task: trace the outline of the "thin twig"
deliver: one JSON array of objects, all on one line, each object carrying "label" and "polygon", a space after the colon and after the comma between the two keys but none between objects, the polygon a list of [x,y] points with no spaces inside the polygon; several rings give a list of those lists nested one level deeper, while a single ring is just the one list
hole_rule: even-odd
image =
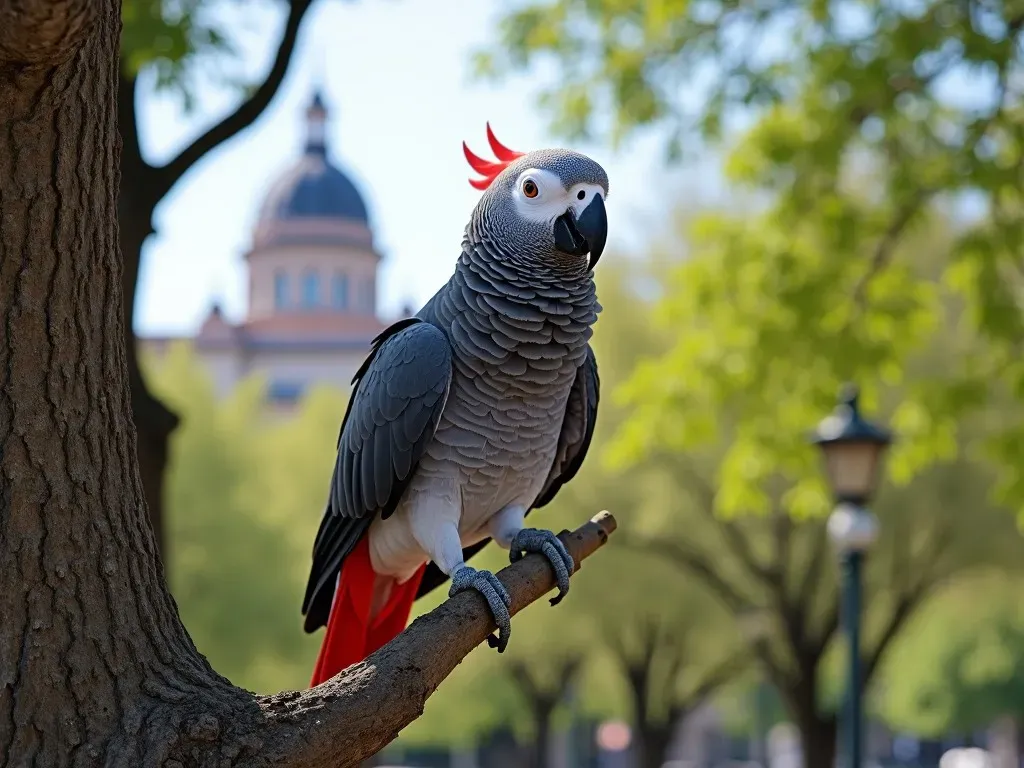
[{"label": "thin twig", "polygon": [[233,111],[198,137],[165,165],[152,170],[160,192],[157,198],[162,198],[187,171],[206,154],[254,123],[263,113],[278,92],[290,65],[295,48],[299,27],[313,0],[291,0],[288,15],[273,63],[266,77],[259,87]]}]

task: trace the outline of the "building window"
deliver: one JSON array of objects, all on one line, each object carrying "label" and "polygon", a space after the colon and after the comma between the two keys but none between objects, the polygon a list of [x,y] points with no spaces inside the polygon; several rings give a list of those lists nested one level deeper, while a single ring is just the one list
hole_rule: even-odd
[{"label": "building window", "polygon": [[276,405],[289,405],[294,404],[300,400],[304,392],[305,387],[301,382],[276,380],[269,383],[267,391],[267,399],[272,403]]},{"label": "building window", "polygon": [[348,277],[345,273],[338,272],[333,275],[332,280],[332,306],[337,310],[347,310],[349,298],[349,284]]},{"label": "building window", "polygon": [[274,275],[274,302],[276,310],[283,310],[288,308],[289,302],[289,286],[288,275],[280,271]]},{"label": "building window", "polygon": [[366,280],[362,300],[362,309],[368,314],[372,314],[375,310],[375,280],[371,278]]},{"label": "building window", "polygon": [[302,287],[302,306],[306,309],[313,309],[320,305],[320,288],[319,275],[314,272],[308,272],[303,276]]}]

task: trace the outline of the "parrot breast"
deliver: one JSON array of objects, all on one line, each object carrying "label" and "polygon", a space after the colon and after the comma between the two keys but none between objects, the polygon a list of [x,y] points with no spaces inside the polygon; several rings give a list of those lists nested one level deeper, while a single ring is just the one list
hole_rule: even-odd
[{"label": "parrot breast", "polygon": [[529,509],[542,491],[555,455],[567,402],[576,373],[586,356],[588,342],[600,308],[589,273],[572,278],[520,276],[481,246],[466,246],[453,276],[418,315],[443,331],[452,343],[454,369],[449,395],[436,432],[396,513],[386,521],[375,521],[370,533],[375,568],[404,578],[424,562],[425,554],[412,536],[408,516],[431,505],[424,500],[449,498],[450,506],[436,504],[431,508],[458,508],[456,521],[464,547],[488,536],[483,530],[490,518],[511,504]]}]

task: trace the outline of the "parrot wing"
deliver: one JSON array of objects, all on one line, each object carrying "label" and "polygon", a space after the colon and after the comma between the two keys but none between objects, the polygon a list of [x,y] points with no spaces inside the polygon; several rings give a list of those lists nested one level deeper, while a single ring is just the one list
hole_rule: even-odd
[{"label": "parrot wing", "polygon": [[340,430],[328,504],[313,546],[313,563],[302,606],[305,631],[312,632],[327,621],[341,563],[365,533],[378,511],[385,520],[395,511],[437,426],[449,393],[452,376],[452,350],[442,331],[415,317],[396,322],[374,339],[371,351],[353,378],[354,387]]},{"label": "parrot wing", "polygon": [[[578,370],[567,403],[555,457],[545,485],[531,509],[544,506],[551,501],[564,484],[570,481],[580,469],[590,446],[596,424],[600,386],[596,358],[592,349],[588,344],[586,358]],[[449,579],[434,563],[429,563],[425,572],[417,596],[422,597]],[[463,549],[463,558],[466,563],[490,542],[489,537]]]},{"label": "parrot wing", "polygon": [[563,486],[577,474],[589,450],[596,424],[600,392],[600,382],[595,354],[588,343],[586,357],[576,376],[567,404],[555,458],[544,487],[532,508],[539,508],[548,504]]}]

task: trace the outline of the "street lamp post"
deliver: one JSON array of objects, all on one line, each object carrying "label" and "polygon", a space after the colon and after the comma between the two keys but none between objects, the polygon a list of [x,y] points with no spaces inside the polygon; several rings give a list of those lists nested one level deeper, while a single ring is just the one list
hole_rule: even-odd
[{"label": "street lamp post", "polygon": [[878,531],[877,520],[867,506],[877,486],[882,456],[891,441],[891,433],[863,418],[859,411],[857,388],[849,386],[844,389],[836,409],[818,425],[813,441],[821,448],[827,478],[835,500],[835,507],[828,520],[827,532],[839,554],[842,570],[842,623],[846,634],[849,653],[845,726],[847,768],[862,768],[863,728],[863,698],[860,644],[860,630],[862,603],[862,571],[864,557],[876,540]]}]

